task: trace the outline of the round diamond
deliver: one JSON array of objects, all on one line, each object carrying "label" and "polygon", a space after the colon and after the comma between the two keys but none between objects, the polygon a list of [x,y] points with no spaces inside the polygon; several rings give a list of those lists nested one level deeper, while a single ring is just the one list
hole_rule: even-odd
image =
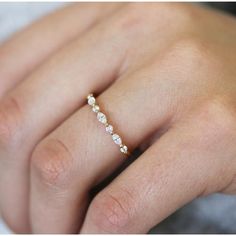
[{"label": "round diamond", "polygon": [[98,105],[94,105],[92,109],[96,114],[100,109]]},{"label": "round diamond", "polygon": [[108,123],[107,122],[107,119],[105,115],[106,114],[101,113],[103,112],[99,112],[98,111],[97,116],[98,121],[104,124]]},{"label": "round diamond", "polygon": [[117,134],[113,134],[112,137],[113,140],[116,144],[121,145],[122,143],[122,141],[119,135]]},{"label": "round diamond", "polygon": [[112,125],[108,125],[107,127],[106,125],[106,131],[111,134],[113,133],[113,126]]},{"label": "round diamond", "polygon": [[89,96],[88,99],[88,104],[92,106],[93,105],[94,105],[96,101],[94,97],[93,96]]},{"label": "round diamond", "polygon": [[123,145],[120,147],[120,151],[125,154],[127,154],[128,150],[127,146]]}]

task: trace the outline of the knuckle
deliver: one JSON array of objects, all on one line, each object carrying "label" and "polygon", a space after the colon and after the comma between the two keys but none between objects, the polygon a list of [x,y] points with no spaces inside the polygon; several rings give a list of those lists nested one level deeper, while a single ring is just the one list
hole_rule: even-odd
[{"label": "knuckle", "polygon": [[[157,7],[153,8],[153,6],[151,7],[156,10],[152,11],[157,15],[158,19],[159,20],[164,18],[170,20],[168,21],[174,22],[176,26],[177,26],[181,25],[183,28],[187,27],[187,23],[192,22],[193,18],[194,20],[193,14],[193,10],[196,9],[192,7],[183,3],[159,3]],[[160,23],[166,25],[166,23],[164,21]]]},{"label": "knuckle", "polygon": [[[126,6],[125,10],[123,12],[124,16],[127,16],[128,19],[139,16],[142,17],[143,20],[148,19],[156,20],[159,21],[161,17],[162,18],[170,18],[176,21],[180,21],[181,18],[185,19],[188,15],[189,17],[190,8],[185,6],[185,4],[175,3],[158,3],[160,4],[152,3],[138,3],[140,4],[132,3],[128,3]],[[159,23],[164,24],[164,21]],[[147,12],[149,13],[147,16]]]},{"label": "knuckle", "polygon": [[200,9],[197,9],[189,4],[181,3],[176,3],[172,4],[170,3],[167,5],[166,3],[163,7],[163,8],[169,16],[174,22],[178,21],[177,22],[183,25],[181,26],[184,28],[193,27],[191,26],[196,25],[196,18],[197,16],[200,17],[201,11],[198,10]]},{"label": "knuckle", "polygon": [[[197,37],[188,36],[184,36],[176,40],[170,47],[163,58],[166,65],[170,65],[171,62],[174,66],[172,68],[176,71],[183,80],[188,81],[197,81],[200,85],[204,86],[208,81],[209,87],[213,88],[221,82],[219,79],[219,74],[222,74],[222,56],[219,55],[217,51],[212,50],[211,45],[206,41]],[[191,77],[188,76],[191,74]]]},{"label": "knuckle", "polygon": [[142,15],[141,7],[144,7],[143,4],[136,4],[130,3],[128,4],[127,4],[125,9],[120,13],[122,15],[121,19],[119,16],[119,19],[118,24],[123,28],[125,28],[125,26],[134,25],[129,23],[135,22],[132,20],[140,18]]},{"label": "knuckle", "polygon": [[204,39],[192,36],[182,40],[184,41],[180,42],[181,47],[179,48],[181,49],[182,48],[184,53],[183,56],[185,56],[186,54],[185,64],[190,63],[190,69],[194,69],[198,71],[203,72],[204,78],[208,78],[206,77],[209,76],[209,78],[214,78],[214,75],[217,75],[222,67],[222,56],[218,55],[217,51],[212,49],[211,45],[209,45],[209,42]]},{"label": "knuckle", "polygon": [[218,99],[213,99],[212,101],[208,102],[202,107],[200,112],[199,114],[202,121],[202,130],[203,128],[205,134],[208,141],[207,143],[212,142],[214,142],[216,145],[220,143],[224,143],[224,140],[232,140],[232,137],[235,141],[236,135],[236,118],[234,110],[228,105],[223,101],[221,99],[217,98]]},{"label": "knuckle", "polygon": [[63,142],[58,139],[51,139],[49,140],[45,140],[36,147],[32,155],[32,164],[33,172],[39,179],[45,185],[58,187],[58,188],[67,186],[70,182],[71,175],[71,171],[73,164],[72,156],[69,150]]},{"label": "knuckle", "polygon": [[92,203],[92,207],[93,211],[91,215],[92,215],[92,219],[93,223],[103,231],[106,232],[122,233],[125,228],[131,220],[131,216],[130,207],[132,203],[131,200],[132,198],[129,192],[128,194],[127,191],[122,190],[119,192],[115,193],[111,193],[107,191],[101,193],[96,197]]},{"label": "knuckle", "polygon": [[116,33],[119,32],[123,35],[130,36],[134,36],[138,34],[140,27],[144,27],[144,22],[145,24],[147,18],[142,8],[142,7],[146,7],[142,4],[138,4],[128,3],[122,11],[118,12],[112,19],[112,29],[108,30],[111,31],[113,36],[118,34]]},{"label": "knuckle", "polygon": [[[185,5],[187,4],[173,3],[158,3],[160,4],[152,3],[138,3],[140,4],[132,3],[128,3],[123,10],[119,12],[115,18],[114,16],[114,23],[111,25],[115,26],[114,29],[127,34],[131,34],[133,36],[140,35],[140,33],[149,32],[150,29],[154,29],[159,30],[165,27],[171,27],[165,22],[174,22],[175,26],[181,29],[185,29],[189,28],[189,24],[192,28],[192,25],[195,20],[195,15],[197,14],[192,7]],[[154,21],[157,24],[153,24]]]},{"label": "knuckle", "polygon": [[16,144],[16,143],[19,138],[19,132],[18,132],[22,118],[22,114],[20,106],[18,101],[16,98],[10,97],[2,102],[0,109],[0,144],[5,148],[9,148]]},{"label": "knuckle", "polygon": [[195,63],[193,64],[197,64],[203,60],[206,61],[204,60],[206,53],[206,46],[203,41],[200,40],[193,37],[185,37],[187,38],[182,38],[177,40],[174,46],[174,49],[178,56],[180,56],[182,55],[181,59],[186,59],[186,61],[189,61]]}]

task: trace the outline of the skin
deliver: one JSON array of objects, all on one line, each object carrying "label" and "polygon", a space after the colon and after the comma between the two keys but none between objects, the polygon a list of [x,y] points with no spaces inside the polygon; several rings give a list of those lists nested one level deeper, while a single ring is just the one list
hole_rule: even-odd
[{"label": "skin", "polygon": [[[35,23],[2,45],[0,49],[0,98],[0,204],[1,214],[13,231],[20,233],[144,233],[182,206],[195,198],[217,192],[236,194],[236,72],[235,68],[236,54],[236,22],[233,17],[195,5],[169,3],[136,3],[122,4],[88,3],[71,5]],[[143,153],[91,199],[91,190],[109,176],[126,160],[86,103],[86,96],[92,92],[97,95],[98,103],[131,151],[138,147],[143,148]]]}]

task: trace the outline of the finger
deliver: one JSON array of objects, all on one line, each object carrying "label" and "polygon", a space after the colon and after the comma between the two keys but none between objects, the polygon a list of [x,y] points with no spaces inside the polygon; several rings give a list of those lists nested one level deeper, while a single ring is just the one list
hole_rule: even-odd
[{"label": "finger", "polygon": [[[103,24],[101,27],[96,27],[87,34],[72,43],[63,49],[54,56],[43,66],[38,71],[34,73],[18,87],[8,94],[1,103],[0,112],[0,116],[1,164],[1,178],[0,187],[2,192],[1,201],[1,207],[4,217],[9,224],[17,230],[22,230],[26,228],[28,213],[27,207],[28,201],[28,165],[29,157],[36,143],[57,126],[61,122],[84,103],[84,98],[89,91],[101,91],[111,83],[114,79],[119,70],[125,51],[124,40],[117,45],[117,38],[110,34],[106,33],[106,29]],[[110,52],[116,53],[116,58]]]},{"label": "finger", "polygon": [[[79,226],[83,219],[84,210],[89,199],[88,192],[90,188],[97,184],[116,169],[124,160],[120,154],[119,148],[114,144],[109,135],[105,133],[104,128],[98,122],[95,115],[87,105],[77,112],[61,126],[39,144],[34,151],[32,158],[31,201],[30,208],[33,230],[37,233],[41,232],[62,233],[75,232],[75,225]],[[141,141],[149,136],[156,128],[161,126],[168,120],[171,115],[169,100],[162,100],[162,106],[159,102],[161,95],[161,83],[155,84],[151,84],[149,79],[154,76],[152,72],[147,80],[147,72],[151,68],[145,68],[132,75],[120,79],[98,97],[99,104],[104,109],[113,125],[119,131],[125,142],[131,149],[137,146]],[[156,99],[152,101],[152,105],[157,109],[150,109],[150,97],[155,95]],[[153,86],[160,89],[158,91],[149,89]]]},{"label": "finger", "polygon": [[73,4],[63,8],[45,17],[19,33],[18,33],[8,41],[3,44],[0,49],[0,75],[1,79],[0,96],[1,97],[18,83],[38,65],[54,52],[72,40],[79,35],[83,34],[103,17],[118,8],[119,4],[115,4],[89,3],[87,4]]},{"label": "finger", "polygon": [[[137,160],[130,166],[107,187],[96,196],[90,205],[85,221],[82,227],[81,233],[145,233],[176,210],[196,197],[208,194],[212,192],[219,191],[224,185],[227,178],[228,183],[233,175],[233,168],[229,168],[232,164],[232,151],[225,151],[225,145],[228,146],[227,141],[222,141],[222,136],[227,140],[232,136],[232,128],[229,133],[228,127],[220,127],[218,121],[205,113],[200,115],[211,119],[206,121],[201,122],[197,119],[189,124],[173,128],[164,135]],[[226,180],[219,177],[216,176],[225,176]],[[229,145],[233,146],[233,142]]]}]

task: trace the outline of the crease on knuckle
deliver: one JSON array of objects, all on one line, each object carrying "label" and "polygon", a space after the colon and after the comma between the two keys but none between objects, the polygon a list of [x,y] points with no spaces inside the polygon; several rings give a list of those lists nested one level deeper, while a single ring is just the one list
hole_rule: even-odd
[{"label": "crease on knuckle", "polygon": [[2,102],[0,109],[0,143],[4,148],[8,148],[12,147],[12,145],[16,144],[17,140],[18,140],[19,132],[18,132],[22,118],[22,114],[21,109],[19,103],[17,99],[13,97],[10,97]]},{"label": "crease on knuckle", "polygon": [[185,35],[187,36],[181,37],[175,41],[173,45],[171,47],[171,55],[172,55],[176,58],[178,58],[177,62],[182,63],[191,70],[202,71],[206,73],[209,71],[214,72],[216,69],[221,68],[221,62],[216,52],[215,52],[209,47],[209,43],[203,39],[199,37],[194,37],[189,35]]},{"label": "crease on knuckle", "polygon": [[64,188],[70,183],[72,167],[73,167],[73,160],[72,155],[70,151],[65,144],[61,140],[57,139],[50,139],[45,142],[45,141],[37,146],[34,151],[32,155],[32,164],[34,172],[39,179],[42,183],[49,186],[53,186],[59,188]]},{"label": "crease on knuckle", "polygon": [[109,192],[103,193],[97,196],[92,204],[94,212],[93,213],[93,220],[95,224],[105,232],[105,231],[112,232],[121,233],[127,224],[130,222],[131,218],[130,206],[132,201],[132,195],[126,191],[121,189],[121,193],[117,194],[111,193]]},{"label": "crease on knuckle", "polygon": [[205,130],[208,140],[216,141],[214,142],[218,143],[219,140],[225,139],[229,140],[228,139],[233,137],[236,130],[235,115],[228,106],[221,102],[220,99],[215,99],[210,102],[207,103],[202,109],[200,113],[201,118],[202,116],[203,123],[203,127],[201,127]]}]

